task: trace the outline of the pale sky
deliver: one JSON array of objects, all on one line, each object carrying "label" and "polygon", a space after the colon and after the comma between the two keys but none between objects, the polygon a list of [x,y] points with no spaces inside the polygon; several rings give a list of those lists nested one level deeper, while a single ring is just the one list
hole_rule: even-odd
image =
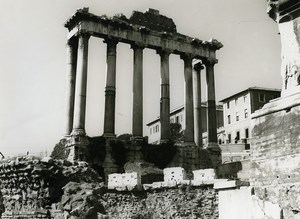
[{"label": "pale sky", "polygon": [[[66,51],[65,47],[67,31],[63,24],[77,8],[89,7],[92,14],[112,16],[117,13],[124,13],[128,18],[133,10],[144,11],[148,8],[155,8],[162,14],[173,19],[180,33],[203,40],[214,38],[223,43],[224,47],[216,53],[219,62],[215,67],[216,98],[219,100],[249,87],[254,86],[277,88],[281,88],[280,67],[280,37],[276,23],[266,15],[266,0],[138,0],[9,0],[1,0],[0,27],[0,150],[5,156],[27,153],[35,154],[46,150],[50,153],[63,134],[66,63]],[[89,136],[102,135],[103,126],[105,73],[105,61],[106,46],[101,39],[91,37],[89,43],[88,86],[86,130]],[[119,43],[117,53],[117,93],[116,130],[117,134],[131,133],[132,93],[132,51],[128,45]],[[144,53],[144,125],[157,117],[159,113],[160,72],[159,57],[155,51],[146,49]],[[171,55],[170,60],[171,94],[171,109],[183,105],[183,62],[177,55]],[[202,81],[204,90],[205,77],[203,73]]]}]

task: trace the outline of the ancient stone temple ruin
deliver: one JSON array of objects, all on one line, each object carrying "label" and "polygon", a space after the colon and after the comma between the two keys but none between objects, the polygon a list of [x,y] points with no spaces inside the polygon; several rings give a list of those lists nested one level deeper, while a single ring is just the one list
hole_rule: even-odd
[{"label": "ancient stone temple ruin", "polygon": [[[132,136],[134,140],[138,141],[143,138],[143,48],[155,49],[161,60],[161,82],[160,109],[161,131],[161,142],[169,141],[170,137],[170,92],[169,71],[169,54],[175,54],[180,56],[184,63],[185,93],[185,114],[186,120],[185,145],[193,147],[202,146],[202,136],[200,116],[201,92],[200,72],[204,65],[206,70],[207,86],[208,142],[207,148],[213,153],[220,154],[220,149],[217,143],[216,108],[215,97],[214,66],[217,62],[216,51],[222,47],[221,43],[216,40],[204,41],[178,33],[175,25],[172,19],[162,15],[156,10],[150,9],[143,13],[135,10],[129,19],[122,15],[111,17],[99,16],[89,13],[89,9],[85,8],[76,11],[71,18],[66,21],[65,26],[68,30],[68,41],[67,45],[68,57],[67,87],[65,136],[69,137],[70,160],[85,160],[85,151],[88,143],[85,128],[86,104],[88,48],[88,44],[90,36],[103,38],[107,46],[107,65],[105,95],[104,130],[103,136],[110,139],[115,137],[115,123],[116,81],[116,56],[118,43],[130,44],[134,55],[133,72]],[[196,92],[193,91],[193,70],[197,77]],[[196,121],[194,117],[194,108],[196,108]],[[196,104],[192,101],[196,95]]]}]

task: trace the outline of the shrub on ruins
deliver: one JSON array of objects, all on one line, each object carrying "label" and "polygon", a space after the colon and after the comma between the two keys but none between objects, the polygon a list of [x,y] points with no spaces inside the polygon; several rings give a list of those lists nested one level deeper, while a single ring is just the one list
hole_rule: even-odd
[{"label": "shrub on ruins", "polygon": [[103,167],[102,165],[106,155],[106,150],[105,148],[106,144],[106,140],[105,138],[101,136],[96,136],[98,137],[88,137],[89,144],[88,147],[88,161],[91,167],[102,177],[104,177],[104,172]]},{"label": "shrub on ruins", "polygon": [[0,192],[0,219],[3,212],[4,214],[5,209],[3,201],[4,201],[3,198],[1,191]]},{"label": "shrub on ruins", "polygon": [[164,142],[160,144],[157,145],[153,144],[144,144],[142,147],[142,153],[145,161],[152,163],[154,163],[157,167],[161,168],[165,168],[171,161],[175,155],[177,150],[176,145],[175,147],[174,142],[170,141],[168,142]]},{"label": "shrub on ruins", "polygon": [[122,134],[117,137],[118,140],[123,141],[129,144],[130,143],[130,139],[132,136],[132,134],[124,133],[126,134]]},{"label": "shrub on ruins", "polygon": [[105,138],[101,136],[96,136],[98,137],[88,137],[89,144],[88,147],[88,154],[89,162],[94,163],[102,163],[104,160],[106,153],[105,148],[106,144],[106,140]]},{"label": "shrub on ruins", "polygon": [[60,159],[64,160],[67,159],[68,155],[65,147],[67,142],[67,140],[65,139],[61,139],[55,146],[50,156],[51,158],[56,159]]},{"label": "shrub on ruins", "polygon": [[128,143],[130,144],[130,141],[122,140],[118,140],[118,139],[114,141],[111,141],[112,157],[116,162],[116,163],[119,167],[123,167],[127,160],[126,161],[128,151],[127,147]]},{"label": "shrub on ruins", "polygon": [[175,143],[176,142],[183,141],[184,139],[184,135],[181,124],[179,123],[171,123],[170,126],[170,137],[171,141]]}]

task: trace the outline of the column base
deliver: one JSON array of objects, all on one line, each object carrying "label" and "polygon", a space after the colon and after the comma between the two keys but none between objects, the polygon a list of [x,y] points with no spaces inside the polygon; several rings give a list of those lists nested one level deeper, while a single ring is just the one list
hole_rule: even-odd
[{"label": "column base", "polygon": [[113,133],[104,133],[103,136],[104,138],[109,139],[115,139],[116,137],[117,136]]},{"label": "column base", "polygon": [[128,156],[128,161],[133,161],[142,160],[143,155],[142,154],[142,147],[144,143],[144,138],[141,136],[133,136],[130,138],[131,146],[129,152],[127,156]]},{"label": "column base", "polygon": [[172,141],[169,139],[162,139],[158,142],[160,142],[160,144],[166,143],[170,143]]},{"label": "column base", "polygon": [[71,134],[71,135],[67,137],[68,143],[67,141],[66,148],[68,155],[67,160],[72,162],[75,161],[86,161],[87,159],[88,153],[87,149],[89,142],[84,129],[74,129]]},{"label": "column base", "polygon": [[190,142],[184,142],[180,145],[183,147],[196,147],[196,143],[192,141]]},{"label": "column base", "polygon": [[210,142],[212,143],[208,143],[206,148],[210,155],[213,168],[215,168],[220,165],[222,164],[222,158],[221,153],[222,151],[218,144],[214,142]]},{"label": "column base", "polygon": [[144,141],[144,138],[141,136],[131,136],[130,139],[130,141]]},{"label": "column base", "polygon": [[209,142],[208,144],[207,142],[206,148],[210,150],[219,151],[221,151],[221,148],[220,148],[218,143],[213,142]]}]

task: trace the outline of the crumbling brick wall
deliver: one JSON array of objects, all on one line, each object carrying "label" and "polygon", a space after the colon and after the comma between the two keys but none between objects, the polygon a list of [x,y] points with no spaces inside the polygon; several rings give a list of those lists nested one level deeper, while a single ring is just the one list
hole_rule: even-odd
[{"label": "crumbling brick wall", "polygon": [[64,209],[60,202],[61,198],[64,193],[64,186],[70,182],[76,182],[81,183],[85,182],[89,183],[96,182],[100,183],[102,180],[97,173],[87,166],[87,164],[83,162],[75,164],[66,161],[47,159],[41,160],[37,158],[25,156],[27,157],[19,157],[2,161],[0,164],[0,190],[3,196],[3,201],[0,195],[0,212],[5,209],[4,213],[2,215],[2,219],[7,218],[17,218],[21,216],[24,218],[48,218],[54,214],[53,212],[63,215]]}]

